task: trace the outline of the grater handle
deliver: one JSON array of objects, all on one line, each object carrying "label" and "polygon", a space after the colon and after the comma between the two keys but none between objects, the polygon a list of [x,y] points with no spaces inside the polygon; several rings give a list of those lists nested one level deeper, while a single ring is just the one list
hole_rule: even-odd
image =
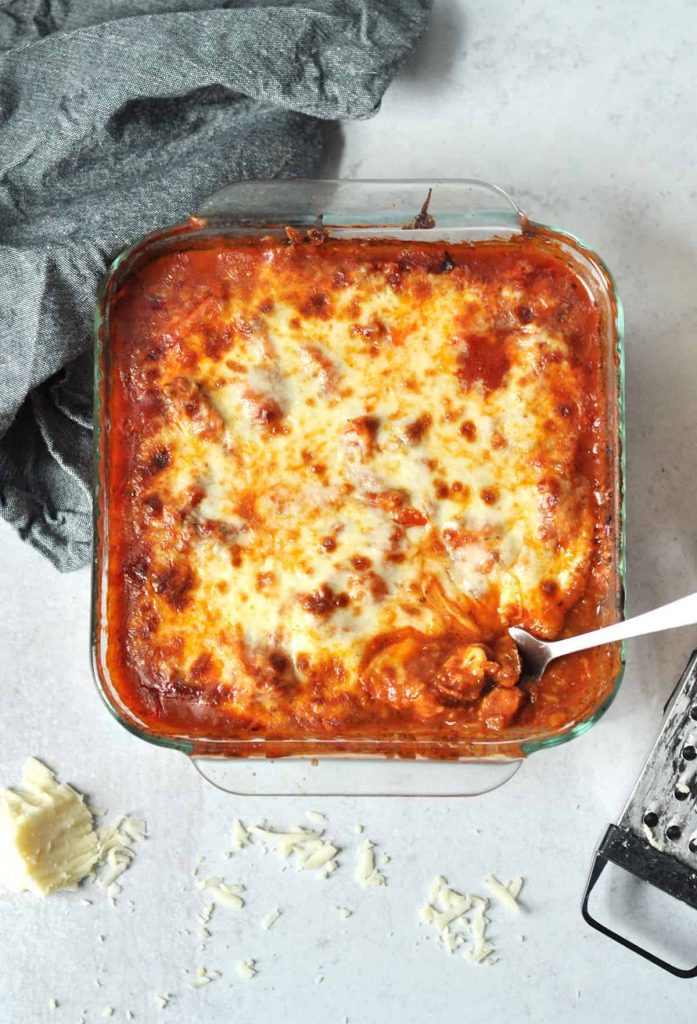
[{"label": "grater handle", "polygon": [[556,657],[588,649],[606,643],[610,643],[675,628],[697,624],[697,593],[693,593],[663,606],[614,624],[580,635],[563,639],[550,644]]},{"label": "grater handle", "polygon": [[598,849],[587,883],[581,907],[583,918],[591,927],[657,966],[679,978],[688,979],[697,977],[697,966],[690,968],[681,968],[664,960],[596,919],[591,913],[589,907],[590,896],[609,861],[655,885],[679,899],[686,899],[681,884],[682,865],[676,865],[678,872],[677,884],[674,878],[660,879],[662,872],[659,863],[654,866],[657,870],[645,870],[645,865],[637,870],[630,857],[618,852],[623,848],[625,835],[620,837],[621,830],[614,825],[610,825]]}]

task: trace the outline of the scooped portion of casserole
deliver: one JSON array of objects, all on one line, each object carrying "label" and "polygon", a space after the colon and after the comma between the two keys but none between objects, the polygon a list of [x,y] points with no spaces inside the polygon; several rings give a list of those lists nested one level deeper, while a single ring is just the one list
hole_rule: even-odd
[{"label": "scooped portion of casserole", "polygon": [[351,240],[289,232],[290,238],[213,238],[171,248],[136,267],[112,300],[108,452],[108,667],[121,701],[161,733],[267,739],[386,739],[487,737],[558,728],[579,714],[617,666],[612,651],[589,652],[554,665],[541,684],[526,684],[507,628],[516,624],[548,639],[594,626],[610,572],[606,438],[598,311],[579,274],[554,245],[536,237],[465,244],[387,239]]}]

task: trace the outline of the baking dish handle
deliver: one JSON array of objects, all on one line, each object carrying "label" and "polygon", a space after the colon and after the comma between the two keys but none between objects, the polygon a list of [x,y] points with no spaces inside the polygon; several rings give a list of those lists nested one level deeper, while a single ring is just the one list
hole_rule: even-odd
[{"label": "baking dish handle", "polygon": [[273,179],[235,182],[225,186],[199,204],[197,215],[212,224],[221,219],[226,223],[248,228],[263,226],[267,232],[272,225],[321,226],[333,228],[352,227],[352,235],[363,226],[373,232],[378,228],[411,229],[414,234],[425,237],[435,228],[447,232],[467,227],[469,239],[476,236],[471,233],[480,228],[488,238],[494,229],[506,233],[521,233],[528,220],[513,199],[502,188],[477,179],[330,180],[326,179],[289,180]]},{"label": "baking dish handle", "polygon": [[274,759],[253,758],[225,759],[190,756],[194,767],[207,782],[221,790],[236,795],[277,796],[414,796],[429,797],[478,796],[498,788],[515,776],[522,763],[522,759],[466,762],[326,758],[321,759],[293,757]]}]

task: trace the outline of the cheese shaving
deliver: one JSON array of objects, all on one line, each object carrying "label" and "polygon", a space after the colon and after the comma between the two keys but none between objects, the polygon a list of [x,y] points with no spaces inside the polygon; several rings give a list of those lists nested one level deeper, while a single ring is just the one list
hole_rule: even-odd
[{"label": "cheese shaving", "polygon": [[494,897],[511,912],[518,913],[520,908],[516,898],[522,888],[522,879],[516,879],[508,887],[501,882],[492,874],[488,874],[485,879],[485,883]]},{"label": "cheese shaving", "polygon": [[386,878],[376,867],[374,850],[376,845],[369,840],[366,840],[359,849],[358,862],[355,876],[357,881],[364,889],[386,885]]},{"label": "cheese shaving", "polygon": [[665,849],[665,845],[664,841],[656,836],[653,829],[648,826],[645,822],[642,822],[642,827],[644,834],[650,845],[660,852],[661,852]]},{"label": "cheese shaving", "polygon": [[112,847],[107,850],[106,857],[106,867],[99,880],[99,884],[109,890],[118,877],[127,870],[131,863],[133,856],[133,852],[129,849],[117,847]]},{"label": "cheese shaving", "polygon": [[486,941],[486,929],[490,921],[486,916],[485,912],[488,907],[488,901],[482,897],[472,896],[473,914],[470,921],[473,941],[472,948],[463,954],[476,963],[484,963],[493,951],[493,946]]},{"label": "cheese shaving", "polygon": [[349,909],[345,907],[337,907],[337,911],[340,917],[345,920],[352,916],[353,912]]},{"label": "cheese shaving", "polygon": [[245,890],[244,885],[225,883],[220,877],[209,877],[197,883],[199,889],[209,891],[212,895],[215,901],[230,908],[238,910],[244,908],[245,902],[241,895]]},{"label": "cheese shaving", "polygon": [[260,923],[261,929],[267,930],[271,928],[281,915],[281,912],[277,907],[263,917]]},{"label": "cheese shaving", "polygon": [[201,910],[198,915],[198,919],[201,923],[203,925],[207,924],[210,920],[214,910],[214,903],[207,903]]},{"label": "cheese shaving", "polygon": [[250,837],[249,833],[239,819],[235,819],[232,824],[232,842],[233,850],[240,851],[250,843]]},{"label": "cheese shaving", "polygon": [[146,823],[143,819],[131,818],[127,817],[122,822],[121,827],[127,836],[133,841],[138,841],[146,838]]},{"label": "cheese shaving", "polygon": [[485,962],[493,951],[493,947],[486,942],[485,933],[489,922],[485,915],[488,904],[486,900],[474,895],[461,893],[449,887],[445,876],[439,875],[434,880],[430,887],[428,895],[429,903],[421,907],[419,913],[421,922],[434,928],[439,943],[446,952],[451,955],[465,945],[467,939],[471,937],[471,945],[464,952],[465,956],[477,963]]},{"label": "cheese shaving", "polygon": [[256,968],[256,961],[252,959],[247,959],[236,963],[235,967],[238,974],[243,979],[248,980],[256,976],[258,972]]},{"label": "cheese shaving", "polygon": [[326,878],[338,865],[334,858],[339,851],[337,846],[323,838],[323,829],[314,830],[296,826],[285,832],[278,832],[268,828],[259,826],[251,826],[249,832],[260,838],[265,848],[272,847],[282,859],[292,858],[297,870],[314,871],[318,877]]},{"label": "cheese shaving", "polygon": [[522,877],[518,877],[509,883],[507,887],[510,894],[516,901],[521,892],[523,887],[524,881]]},{"label": "cheese shaving", "polygon": [[220,977],[221,975],[219,971],[215,970],[209,972],[207,968],[201,965],[197,970],[195,979],[189,983],[191,988],[200,988],[210,983]]}]

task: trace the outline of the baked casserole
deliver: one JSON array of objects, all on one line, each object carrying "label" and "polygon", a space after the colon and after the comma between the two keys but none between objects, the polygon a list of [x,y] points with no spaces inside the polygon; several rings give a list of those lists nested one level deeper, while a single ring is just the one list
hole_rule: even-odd
[{"label": "baked casserole", "polygon": [[285,236],[179,238],[135,263],[110,297],[109,448],[104,473],[109,496],[102,662],[123,708],[155,735],[267,741],[341,740],[343,751],[359,751],[364,743],[431,741],[433,757],[454,741],[556,732],[588,714],[618,672],[618,652],[609,647],[562,659],[536,685],[525,682],[507,628],[514,624],[549,639],[595,626],[612,571],[613,524],[600,311],[574,262],[544,232],[472,243],[341,237],[289,229]]}]

